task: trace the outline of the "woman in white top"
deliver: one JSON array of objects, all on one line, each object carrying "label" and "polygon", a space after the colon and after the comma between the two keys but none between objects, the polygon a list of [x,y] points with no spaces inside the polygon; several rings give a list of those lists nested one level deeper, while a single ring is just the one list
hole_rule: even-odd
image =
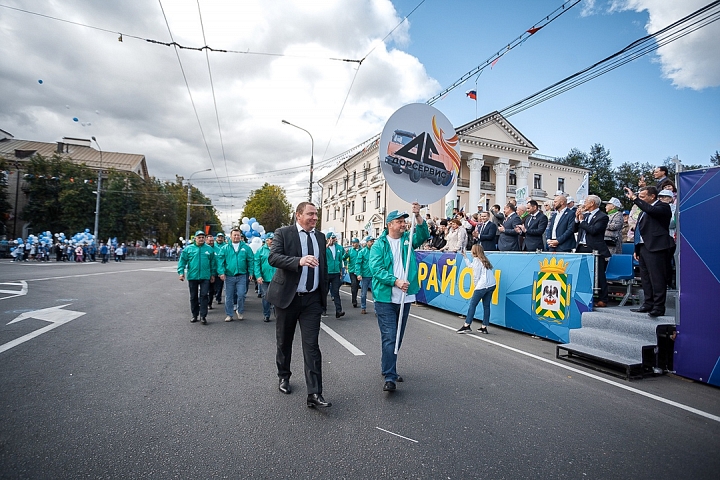
[{"label": "woman in white top", "polygon": [[450,232],[445,236],[447,244],[443,248],[444,251],[453,252],[464,252],[467,241],[467,234],[466,229],[462,228],[462,224],[458,219],[454,219],[449,222],[450,228]]},{"label": "woman in white top", "polygon": [[483,325],[477,331],[488,334],[487,326],[489,325],[490,313],[490,305],[493,293],[496,288],[496,284],[493,266],[486,256],[484,250],[480,244],[474,244],[471,251],[473,259],[471,264],[463,248],[462,252],[466,265],[471,267],[473,271],[473,279],[475,287],[474,292],[469,305],[464,325],[456,332],[461,334],[471,332],[471,325],[479,302],[482,301],[483,305]]}]

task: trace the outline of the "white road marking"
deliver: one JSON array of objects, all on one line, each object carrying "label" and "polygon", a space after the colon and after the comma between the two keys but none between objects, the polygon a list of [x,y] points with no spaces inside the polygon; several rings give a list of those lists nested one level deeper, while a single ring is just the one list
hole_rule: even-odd
[{"label": "white road marking", "polygon": [[49,322],[51,322],[51,324],[2,345],[0,345],[0,353],[4,352],[58,327],[85,314],[85,312],[80,312],[68,310],[62,310],[62,308],[68,306],[69,304],[23,313],[7,324],[8,325],[19,322],[28,318],[34,318]]},{"label": "white road marking", "polygon": [[364,353],[347,340],[325,324],[321,321],[320,327],[339,343],[348,350],[355,356],[361,356],[365,355]]},{"label": "white road marking", "polygon": [[[541,357],[537,355],[482,337],[474,335],[469,335],[473,339],[497,346],[514,352],[540,361],[578,374],[645,397],[686,411],[708,419],[720,423],[720,416],[715,415],[675,401],[634,388],[629,386],[573,367],[565,364]],[[409,316],[454,332],[455,328],[410,313]],[[351,294],[343,291],[347,296]],[[368,299],[367,302],[375,303]]]},{"label": "white road marking", "polygon": [[379,427],[374,427],[379,430],[390,434],[410,441],[415,443],[419,443],[418,441],[404,436],[398,434],[381,428]]},{"label": "white road marking", "polygon": [[8,294],[8,296],[0,298],[1,300],[27,295],[28,291],[28,284],[24,281],[20,281],[18,282],[10,282],[0,283],[0,286],[17,286],[21,287],[20,290],[0,289],[0,294]]}]

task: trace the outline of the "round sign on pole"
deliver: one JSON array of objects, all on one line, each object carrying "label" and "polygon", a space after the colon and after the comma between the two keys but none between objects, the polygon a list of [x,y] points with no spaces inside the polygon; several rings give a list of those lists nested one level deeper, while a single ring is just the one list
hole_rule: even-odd
[{"label": "round sign on pole", "polygon": [[460,167],[460,155],[457,135],[450,121],[438,109],[426,104],[409,104],[398,109],[388,120],[381,135],[379,147],[380,164],[385,178],[391,190],[403,200],[423,204],[431,204],[441,199],[452,187],[458,176]]}]

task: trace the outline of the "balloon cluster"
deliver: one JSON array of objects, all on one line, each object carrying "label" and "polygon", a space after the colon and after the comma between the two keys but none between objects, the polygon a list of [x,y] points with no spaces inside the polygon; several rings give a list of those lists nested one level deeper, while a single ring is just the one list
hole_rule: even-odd
[{"label": "balloon cluster", "polygon": [[[18,248],[22,247],[26,244],[31,245],[37,245],[51,248],[56,238],[58,243],[65,245],[92,245],[96,244],[94,235],[90,233],[90,229],[86,228],[83,232],[79,232],[69,238],[62,232],[53,234],[49,231],[42,232],[37,235],[31,234],[24,241],[20,236],[12,243],[18,246]],[[113,238],[111,241],[114,246],[117,246],[117,239]],[[12,247],[11,251],[15,250]]]},{"label": "balloon cluster", "polygon": [[241,221],[240,229],[244,234],[248,240],[248,244],[255,254],[261,247],[266,236],[264,227],[254,218],[243,217]]}]

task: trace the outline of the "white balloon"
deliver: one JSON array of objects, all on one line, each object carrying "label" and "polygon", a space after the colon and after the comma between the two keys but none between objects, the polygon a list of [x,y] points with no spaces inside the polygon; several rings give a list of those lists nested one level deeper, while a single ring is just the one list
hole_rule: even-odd
[{"label": "white balloon", "polygon": [[250,226],[246,223],[244,223],[240,226],[240,230],[244,232],[248,232],[250,230]]},{"label": "white balloon", "polygon": [[243,217],[241,221],[243,225],[244,224],[248,224],[249,220],[249,218],[247,217]]}]

